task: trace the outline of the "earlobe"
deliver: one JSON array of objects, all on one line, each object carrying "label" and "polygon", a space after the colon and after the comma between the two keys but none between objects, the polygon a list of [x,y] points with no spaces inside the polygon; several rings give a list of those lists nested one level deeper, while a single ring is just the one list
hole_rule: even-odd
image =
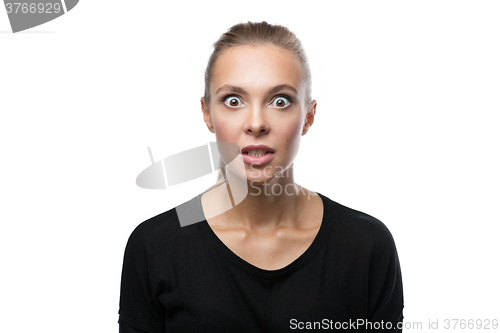
[{"label": "earlobe", "polygon": [[313,100],[310,104],[310,106],[307,112],[306,116],[302,133],[302,135],[305,135],[308,131],[312,124],[313,124],[316,111],[316,107],[317,103],[316,100]]},{"label": "earlobe", "polygon": [[303,128],[302,133],[302,135],[305,135],[308,131],[310,127],[311,126],[307,123],[306,123]]},{"label": "earlobe", "polygon": [[201,106],[203,114],[203,117],[208,129],[213,133],[215,133],[214,131],[214,127],[212,121],[210,112],[207,104],[204,98],[205,97],[201,97],[200,103],[201,101]]}]

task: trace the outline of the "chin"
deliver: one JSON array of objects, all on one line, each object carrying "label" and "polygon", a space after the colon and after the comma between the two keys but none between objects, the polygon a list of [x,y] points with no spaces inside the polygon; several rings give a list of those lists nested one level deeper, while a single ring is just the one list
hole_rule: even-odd
[{"label": "chin", "polygon": [[247,183],[249,184],[253,184],[256,186],[260,186],[265,185],[270,183],[271,179],[266,179],[256,178],[248,177],[247,179]]}]

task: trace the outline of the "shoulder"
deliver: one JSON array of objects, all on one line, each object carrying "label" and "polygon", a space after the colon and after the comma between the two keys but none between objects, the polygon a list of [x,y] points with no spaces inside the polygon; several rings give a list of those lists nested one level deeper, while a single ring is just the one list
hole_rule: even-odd
[{"label": "shoulder", "polygon": [[401,272],[398,253],[394,239],[391,233],[385,224],[375,217],[365,213],[340,204],[330,199],[326,198],[328,213],[328,219],[324,221],[328,224],[328,242],[330,251],[341,256],[341,260],[348,265],[355,265],[355,270],[360,277],[366,277],[372,290],[375,294],[384,288],[389,288],[390,281],[397,281],[397,286],[398,290],[402,290],[401,279]]},{"label": "shoulder", "polygon": [[192,237],[199,233],[199,225],[195,223],[181,227],[179,216],[186,206],[196,203],[197,196],[193,199],[148,219],[142,222],[136,226],[130,235],[127,244],[127,248],[141,248],[156,249],[159,247],[171,247],[183,242],[187,237]]},{"label": "shoulder", "polygon": [[390,249],[395,247],[393,236],[385,224],[377,218],[364,212],[354,209],[336,202],[323,195],[326,206],[325,222],[331,226],[332,235],[339,241],[344,242],[363,244],[364,246]]}]

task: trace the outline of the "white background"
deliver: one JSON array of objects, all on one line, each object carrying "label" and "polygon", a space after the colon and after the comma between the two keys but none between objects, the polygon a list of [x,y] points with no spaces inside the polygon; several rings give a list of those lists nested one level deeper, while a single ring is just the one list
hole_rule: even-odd
[{"label": "white background", "polygon": [[499,319],[499,178],[500,2],[489,1],[335,1],[330,5],[317,1],[205,1],[200,3],[173,1],[82,1],[68,15],[21,33],[12,34],[6,12],[0,8],[0,137],[1,141],[0,324],[1,332],[118,332],[118,304],[123,253],[128,237],[136,225],[193,197],[215,180],[215,176],[166,190],[145,190],[135,185],[136,176],[151,163],[146,147],[151,147],[156,160],[216,139],[204,125],[199,100],[203,93],[203,73],[214,42],[228,28],[238,22],[263,20],[287,26],[301,38],[310,60],[313,77],[313,96],[318,102],[315,124],[304,138],[295,164],[297,182],[342,204],[367,213],[385,222],[395,238],[402,266],[406,322],[439,320],[440,328],[446,319]]}]

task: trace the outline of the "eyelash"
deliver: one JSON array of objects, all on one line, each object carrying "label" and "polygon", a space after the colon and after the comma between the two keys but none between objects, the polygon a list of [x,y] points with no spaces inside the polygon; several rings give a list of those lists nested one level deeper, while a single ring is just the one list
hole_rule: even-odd
[{"label": "eyelash", "polygon": [[275,97],[273,100],[273,101],[280,97],[287,99],[290,103],[291,105],[293,102],[292,98],[288,95],[284,94],[280,94],[276,96]]},{"label": "eyelash", "polygon": [[225,94],[227,95],[223,95],[220,99],[220,102],[223,103],[225,102],[227,98],[232,97],[236,97],[240,99],[240,100],[243,99],[239,96],[234,94]]},{"label": "eyelash", "polygon": [[[278,94],[280,95],[276,95],[271,102],[271,103],[278,98],[283,97],[281,98],[286,98],[290,103],[291,104],[293,103],[293,99],[288,95],[284,94]],[[225,94],[227,95],[223,95],[220,99],[220,102],[223,103],[225,102],[227,98],[232,97],[236,97],[242,100],[242,99],[239,95],[233,94]]]}]

